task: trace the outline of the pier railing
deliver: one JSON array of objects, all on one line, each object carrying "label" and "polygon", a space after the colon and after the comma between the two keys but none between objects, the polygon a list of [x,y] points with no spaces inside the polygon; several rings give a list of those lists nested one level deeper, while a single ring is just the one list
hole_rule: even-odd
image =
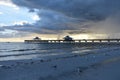
[{"label": "pier railing", "polygon": [[30,43],[96,43],[96,42],[100,43],[104,43],[105,42],[110,43],[115,42],[120,43],[120,39],[81,39],[77,40],[73,40],[69,41],[63,40],[25,40],[25,42]]}]

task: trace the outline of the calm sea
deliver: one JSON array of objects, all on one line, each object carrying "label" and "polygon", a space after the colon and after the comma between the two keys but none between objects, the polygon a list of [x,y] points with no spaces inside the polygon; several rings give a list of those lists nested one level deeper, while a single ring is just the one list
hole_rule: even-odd
[{"label": "calm sea", "polygon": [[55,57],[66,56],[76,54],[84,54],[84,53],[100,49],[102,49],[110,47],[115,47],[120,45],[118,44],[103,44],[105,45],[101,44],[60,44],[54,43],[56,44],[52,43],[54,44],[36,44],[20,43],[0,43],[0,61],[16,60],[21,60],[36,59],[46,58],[51,57]]}]

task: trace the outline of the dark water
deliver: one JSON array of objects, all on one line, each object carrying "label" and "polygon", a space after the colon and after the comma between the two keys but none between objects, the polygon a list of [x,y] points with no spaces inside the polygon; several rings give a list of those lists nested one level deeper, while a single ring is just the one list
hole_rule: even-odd
[{"label": "dark water", "polygon": [[35,44],[19,43],[0,43],[0,61],[15,60],[33,59],[38,59],[50,57],[65,55],[78,54],[85,54],[83,53],[88,52],[98,49],[102,49],[103,47],[103,49],[109,47],[119,46],[119,44],[103,44],[105,45],[101,44],[87,44],[89,43],[85,44],[53,44],[55,43],[51,44]]}]

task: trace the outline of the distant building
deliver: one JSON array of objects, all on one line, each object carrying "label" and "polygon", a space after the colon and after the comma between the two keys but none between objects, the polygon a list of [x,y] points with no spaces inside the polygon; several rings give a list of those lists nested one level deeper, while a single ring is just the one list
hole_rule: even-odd
[{"label": "distant building", "polygon": [[36,37],[31,40],[24,40],[25,43],[48,43],[48,40],[41,40],[41,38],[37,37]]},{"label": "distant building", "polygon": [[65,36],[64,39],[66,41],[72,41],[74,39],[69,36]]},{"label": "distant building", "polygon": [[33,38],[33,40],[42,40],[38,37],[34,37],[36,38]]}]

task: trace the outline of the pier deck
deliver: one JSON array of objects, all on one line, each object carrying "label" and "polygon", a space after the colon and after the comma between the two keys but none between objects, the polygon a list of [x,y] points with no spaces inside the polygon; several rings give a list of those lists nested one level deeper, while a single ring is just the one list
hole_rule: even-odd
[{"label": "pier deck", "polygon": [[120,43],[120,39],[81,39],[77,40],[73,40],[69,41],[63,40],[25,40],[26,43],[96,43],[96,42],[100,43],[104,43],[105,42],[110,43],[115,42],[116,43]]}]

